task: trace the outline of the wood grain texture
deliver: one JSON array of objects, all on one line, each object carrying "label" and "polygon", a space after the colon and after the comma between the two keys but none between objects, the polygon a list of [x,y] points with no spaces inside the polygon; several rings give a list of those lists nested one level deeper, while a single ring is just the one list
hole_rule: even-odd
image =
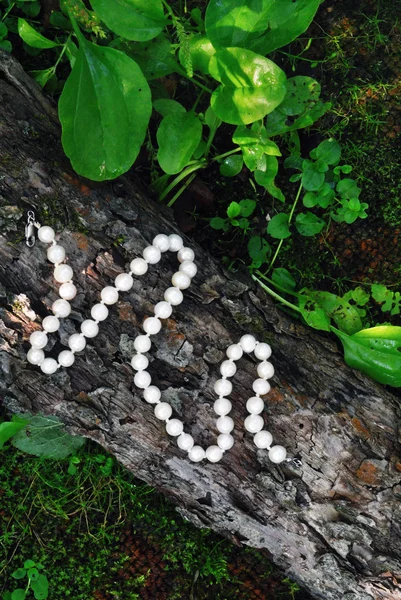
[{"label": "wood grain texture", "polygon": [[177,264],[173,256],[165,257],[110,309],[110,317],[73,366],[48,378],[26,362],[29,334],[39,328],[58,292],[42,243],[29,250],[22,239],[25,210],[33,208],[62,231],[60,238],[74,272],[78,291],[70,318],[64,320],[58,335],[52,335],[47,350],[52,356],[65,347],[68,336],[79,329],[104,285],[110,284],[159,232],[176,232],[170,211],[152,201],[137,181],[127,178],[92,186],[79,180],[72,172],[59,144],[59,130],[39,104],[21,93],[21,85],[0,80],[0,400],[10,413],[28,411],[58,416],[71,431],[99,442],[137,476],[158,489],[175,502],[179,512],[199,527],[210,527],[238,543],[268,550],[272,559],[316,598],[327,600],[401,599],[400,521],[401,513],[401,465],[399,441],[399,396],[345,366],[336,341],[288,319],[247,276],[233,277],[190,239],[185,242],[195,250],[198,273],[184,300],[154,339],[149,370],[153,379],[198,443],[211,444],[216,437],[213,388],[226,347],[247,331],[272,345],[276,372],[271,393],[267,396],[265,418],[276,442],[288,447],[290,455],[302,459],[302,467],[292,463],[276,466],[269,462],[265,451],[257,450],[243,428],[245,406],[255,374],[255,362],[249,357],[240,360],[232,395],[236,445],[219,464],[191,464],[168,436],[133,384],[133,371],[129,365],[135,336],[141,332],[141,324],[168,285]]}]

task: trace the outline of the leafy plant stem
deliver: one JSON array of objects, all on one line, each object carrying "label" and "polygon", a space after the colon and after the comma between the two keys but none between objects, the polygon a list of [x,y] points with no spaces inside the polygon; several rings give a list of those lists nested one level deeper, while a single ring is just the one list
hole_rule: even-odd
[{"label": "leafy plant stem", "polygon": [[290,290],[284,288],[266,276],[267,275],[261,272],[262,271],[257,270],[256,272],[258,276],[267,281],[279,290],[283,292],[284,293],[297,297],[299,296],[299,294]]},{"label": "leafy plant stem", "polygon": [[[290,224],[298,201],[302,190],[302,182],[301,182],[298,189],[297,194],[295,199],[289,216],[288,225]],[[282,239],[281,239],[277,247],[274,255],[272,259],[268,268],[267,273],[271,270],[277,258],[284,240]]]},{"label": "leafy plant stem", "polygon": [[212,128],[209,133],[209,135],[206,144],[204,155],[205,158],[207,158],[217,130],[220,125],[221,125],[222,121],[218,120]]},{"label": "leafy plant stem", "polygon": [[301,310],[295,305],[291,303],[278,294],[261,281],[254,275],[252,275],[252,279],[258,283],[267,293],[284,305],[301,314]]},{"label": "leafy plant stem", "polygon": [[199,169],[205,167],[205,162],[197,161],[195,164],[188,166],[171,182],[159,196],[159,201],[162,201],[171,190],[190,174]]},{"label": "leafy plant stem", "polygon": [[2,21],[6,20],[5,19],[14,7],[16,3],[17,2],[12,2],[9,7],[4,14],[1,20]]},{"label": "leafy plant stem", "polygon": [[237,148],[232,150],[214,157],[210,160],[215,161],[216,161],[226,157],[233,154],[241,151],[241,148],[239,147]]},{"label": "leafy plant stem", "polygon": [[70,33],[67,40],[63,46],[63,47],[57,60],[55,64],[54,63],[53,72],[55,72],[57,68],[57,67],[61,60],[67,48],[67,46],[71,38],[71,35],[73,34]]},{"label": "leafy plant stem", "polygon": [[178,198],[191,183],[196,176],[196,172],[195,172],[190,175],[187,180],[180,188],[166,206],[171,207],[175,202]]}]

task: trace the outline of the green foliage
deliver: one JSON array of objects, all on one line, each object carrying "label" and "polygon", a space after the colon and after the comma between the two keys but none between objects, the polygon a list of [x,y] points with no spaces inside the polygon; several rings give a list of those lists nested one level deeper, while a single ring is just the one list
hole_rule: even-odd
[{"label": "green foliage", "polygon": [[118,35],[129,40],[142,41],[148,41],[158,36],[164,28],[166,22],[161,0],[91,0],[91,4],[97,15],[107,26],[107,27]]},{"label": "green foliage", "polygon": [[24,600],[32,597],[30,591],[32,591],[35,600],[47,600],[49,593],[49,584],[46,575],[40,572],[44,567],[39,563],[35,563],[35,561],[29,559],[24,561],[24,566],[15,570],[11,575],[14,579],[19,580],[27,579],[27,583],[25,588],[16,588],[11,592],[7,592],[2,596],[3,600]]},{"label": "green foliage", "polygon": [[19,18],[18,21],[18,32],[23,41],[29,45],[35,48],[45,49],[54,48],[60,45],[48,39],[43,36],[32,27],[25,19]]},{"label": "green foliage", "polygon": [[201,140],[202,132],[202,125],[199,119],[192,113],[187,113],[175,112],[164,117],[157,131],[157,139],[159,148],[157,157],[160,165],[165,173],[172,174],[179,173],[187,164]]},{"label": "green foliage", "polygon": [[84,438],[77,436],[72,436],[65,431],[64,425],[57,417],[49,416],[27,416],[23,415],[24,422],[24,426],[14,433],[12,439],[12,444],[17,448],[30,454],[47,458],[59,459],[64,458],[73,453],[85,443]]}]

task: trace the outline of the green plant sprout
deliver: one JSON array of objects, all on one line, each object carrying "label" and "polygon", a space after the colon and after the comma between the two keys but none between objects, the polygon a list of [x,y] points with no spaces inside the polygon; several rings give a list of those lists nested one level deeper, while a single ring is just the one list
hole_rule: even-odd
[{"label": "green plant sprout", "polygon": [[2,600],[24,600],[29,597],[31,597],[30,592],[32,590],[35,600],[44,600],[48,598],[49,592],[49,584],[46,575],[39,572],[44,568],[41,564],[29,559],[24,562],[23,567],[19,568],[10,575],[22,584],[22,580],[27,579],[26,585],[24,588],[20,587],[11,592],[5,592],[2,597]]}]

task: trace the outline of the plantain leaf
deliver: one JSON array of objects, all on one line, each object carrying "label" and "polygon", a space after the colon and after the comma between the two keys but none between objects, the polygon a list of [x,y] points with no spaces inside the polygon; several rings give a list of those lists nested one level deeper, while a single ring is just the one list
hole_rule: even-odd
[{"label": "plantain leaf", "polygon": [[345,362],[351,367],[359,370],[367,374],[375,380],[383,384],[401,388],[401,327],[395,326],[379,326],[360,331],[350,336],[345,333],[333,328],[332,330],[342,342],[344,349]]},{"label": "plantain leaf", "polygon": [[23,41],[30,46],[35,48],[46,49],[53,48],[61,45],[48,39],[43,36],[38,32],[23,18],[18,18],[18,32]]},{"label": "plantain leaf", "polygon": [[286,92],[286,77],[284,72],[274,63],[268,59],[259,56],[248,50],[237,48],[226,48],[217,52],[210,58],[209,69],[210,75],[222,84],[213,93],[211,99],[211,106],[218,117],[224,122],[238,125],[250,123],[262,118],[275,109],[284,99]]},{"label": "plantain leaf", "polygon": [[157,158],[162,169],[169,174],[174,174],[178,173],[186,166],[200,142],[202,135],[202,125],[198,118],[192,113],[172,113],[162,119],[157,132],[157,140],[159,147]]},{"label": "plantain leaf", "polygon": [[92,7],[100,18],[107,26],[113,32],[129,40],[142,41],[150,40],[160,34],[166,24],[166,20],[164,16],[163,6],[161,0],[91,0]]},{"label": "plantain leaf", "polygon": [[260,54],[265,55],[276,49],[288,44],[304,32],[309,26],[313,19],[322,0],[274,0],[269,8],[268,16],[270,29],[268,32],[250,43],[249,48]]},{"label": "plantain leaf", "polygon": [[123,53],[111,48],[98,46],[80,37],[80,47],[71,73],[66,82],[59,100],[59,116],[62,126],[62,141],[64,150],[76,172],[95,181],[99,181],[116,178],[131,167],[138,154],[144,140],[152,109],[150,89],[139,67],[133,60]]},{"label": "plantain leaf", "polygon": [[207,6],[205,21],[206,32],[209,38],[215,47],[242,47],[247,48],[252,40],[260,36],[267,29],[269,14],[271,7],[275,2],[275,0],[210,0]]}]

